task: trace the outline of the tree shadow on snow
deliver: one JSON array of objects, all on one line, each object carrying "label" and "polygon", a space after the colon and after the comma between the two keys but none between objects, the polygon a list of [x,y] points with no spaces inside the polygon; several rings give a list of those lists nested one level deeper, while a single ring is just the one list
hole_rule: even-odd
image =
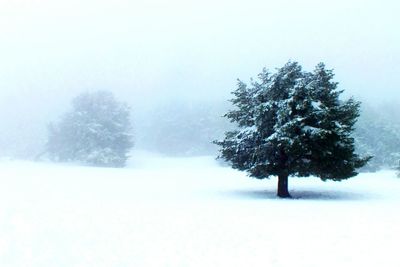
[{"label": "tree shadow on snow", "polygon": [[[358,201],[362,200],[371,199],[372,195],[351,192],[341,191],[323,191],[301,190],[292,190],[289,194],[293,197],[287,200],[308,200],[331,201]],[[259,200],[276,199],[280,199],[276,194],[276,190],[239,190],[235,191],[232,191],[228,193],[230,196],[238,198]]]}]

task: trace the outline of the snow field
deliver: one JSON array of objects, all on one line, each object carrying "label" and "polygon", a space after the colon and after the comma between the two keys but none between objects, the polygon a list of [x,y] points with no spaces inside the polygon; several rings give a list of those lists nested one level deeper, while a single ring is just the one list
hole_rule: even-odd
[{"label": "snow field", "polygon": [[248,178],[245,174],[218,165],[211,157],[186,158],[165,158],[137,152],[126,169],[97,168],[58,164],[23,162],[4,160],[0,162],[0,266],[227,266],[396,266],[400,266],[396,248],[400,235],[399,227],[400,181],[393,172],[382,172],[375,174],[363,174],[344,182],[323,182],[315,178],[303,179],[290,179],[289,184],[294,200],[283,200],[275,198],[276,180],[257,180]]}]

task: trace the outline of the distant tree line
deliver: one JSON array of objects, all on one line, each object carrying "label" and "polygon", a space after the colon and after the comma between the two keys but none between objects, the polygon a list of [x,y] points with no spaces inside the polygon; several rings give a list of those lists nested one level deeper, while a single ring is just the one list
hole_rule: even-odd
[{"label": "distant tree line", "polygon": [[230,125],[221,115],[227,111],[229,107],[223,102],[211,102],[202,101],[195,102],[175,101],[161,104],[147,112],[138,124],[141,128],[137,132],[138,143],[146,149],[166,155],[173,156],[190,156],[213,155],[217,153],[217,147],[211,140],[222,137],[225,131],[229,129]]},{"label": "distant tree line", "polygon": [[357,123],[354,135],[356,143],[356,148],[359,154],[368,154],[374,157],[361,169],[364,171],[377,171],[381,169],[396,169],[400,167],[400,118],[396,115],[400,112],[395,110],[396,108],[386,104],[385,107],[375,107],[364,105],[359,119]]}]

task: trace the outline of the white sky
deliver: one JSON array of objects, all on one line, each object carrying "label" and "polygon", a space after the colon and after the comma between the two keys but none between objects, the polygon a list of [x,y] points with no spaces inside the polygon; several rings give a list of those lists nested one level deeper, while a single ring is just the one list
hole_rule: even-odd
[{"label": "white sky", "polygon": [[355,95],[360,99],[387,101],[400,100],[398,89],[398,77],[400,73],[400,36],[398,29],[400,25],[398,1],[339,0],[335,1],[308,0],[242,1],[213,1],[153,0],[149,1],[51,0],[0,0],[0,118],[3,122],[10,114],[22,120],[12,123],[15,129],[39,116],[48,121],[59,115],[69,103],[72,97],[84,90],[108,89],[114,91],[116,95],[138,107],[155,104],[155,99],[186,97],[195,99],[212,97],[226,99],[235,87],[237,77],[246,81],[251,77],[255,77],[264,66],[271,69],[282,66],[289,59],[298,61],[308,70],[322,61],[335,70],[337,80],[349,95]]}]

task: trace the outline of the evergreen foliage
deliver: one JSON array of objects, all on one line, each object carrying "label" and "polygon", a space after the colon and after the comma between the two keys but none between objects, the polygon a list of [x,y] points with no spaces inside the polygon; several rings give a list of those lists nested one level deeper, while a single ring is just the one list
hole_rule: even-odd
[{"label": "evergreen foliage", "polygon": [[124,166],[128,157],[127,154],[133,145],[133,137],[131,132],[132,128],[130,120],[130,109],[126,104],[116,101],[112,93],[105,91],[99,91],[92,93],[84,93],[76,97],[72,102],[72,111],[65,114],[60,121],[49,126],[49,135],[47,145],[47,151],[51,159],[58,161],[77,161],[83,163],[97,166],[118,167]]},{"label": "evergreen foliage", "polygon": [[231,101],[236,108],[225,115],[232,122],[237,124],[237,130],[226,132],[224,140],[214,142],[220,146],[220,157],[229,162],[233,168],[247,172],[252,177],[261,179],[273,176],[278,176],[278,197],[290,197],[288,190],[288,176],[296,176],[301,177],[313,175],[319,177],[323,180],[333,180],[338,181],[357,175],[356,169],[361,167],[368,161],[369,157],[362,158],[355,154],[354,140],[352,134],[359,112],[360,103],[351,98],[343,102],[338,98],[343,91],[337,89],[338,83],[332,81],[334,75],[332,71],[325,68],[323,63],[318,64],[313,72],[305,72],[297,62],[289,62],[273,74],[264,69],[258,76],[259,80],[251,82],[250,86],[239,80],[238,87],[233,93],[234,97]]}]

